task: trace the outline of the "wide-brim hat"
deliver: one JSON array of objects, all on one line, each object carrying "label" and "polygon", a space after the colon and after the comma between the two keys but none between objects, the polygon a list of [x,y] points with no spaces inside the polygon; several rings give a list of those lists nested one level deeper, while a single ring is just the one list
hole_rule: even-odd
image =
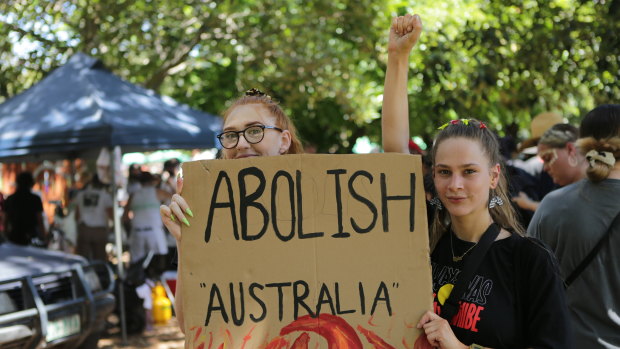
[{"label": "wide-brim hat", "polygon": [[553,112],[545,112],[537,115],[533,118],[530,124],[530,137],[521,143],[520,150],[536,146],[539,140],[544,133],[555,124],[564,123],[562,116],[560,114]]}]

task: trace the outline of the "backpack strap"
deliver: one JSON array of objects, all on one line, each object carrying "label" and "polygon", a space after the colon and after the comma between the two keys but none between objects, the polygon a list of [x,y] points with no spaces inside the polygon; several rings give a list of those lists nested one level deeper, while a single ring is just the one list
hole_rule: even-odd
[{"label": "backpack strap", "polygon": [[467,260],[457,279],[450,295],[441,308],[441,317],[449,321],[456,315],[459,309],[459,301],[464,294],[475,273],[480,265],[489,248],[496,239],[500,232],[500,228],[496,223],[492,223],[484,233],[476,246]]},{"label": "backpack strap", "polygon": [[620,223],[620,212],[612,222],[606,232],[603,236],[598,242],[595,246],[581,262],[569,275],[564,282],[567,289],[574,281],[586,268],[592,261],[596,256],[601,249],[610,241],[611,232],[616,224],[614,223]]}]

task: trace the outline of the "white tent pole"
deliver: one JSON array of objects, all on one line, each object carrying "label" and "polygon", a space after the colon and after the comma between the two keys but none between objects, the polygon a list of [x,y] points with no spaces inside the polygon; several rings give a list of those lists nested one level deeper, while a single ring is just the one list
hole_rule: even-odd
[{"label": "white tent pole", "polygon": [[115,237],[115,241],[117,260],[119,291],[119,308],[121,328],[122,342],[124,346],[127,342],[127,336],[125,310],[124,287],[124,282],[125,278],[122,258],[123,252],[121,227],[120,216],[120,210],[118,198],[118,189],[116,183],[115,173],[116,163],[116,159],[113,147],[110,150],[111,159],[110,163],[111,177],[111,182],[113,194],[113,217]]}]

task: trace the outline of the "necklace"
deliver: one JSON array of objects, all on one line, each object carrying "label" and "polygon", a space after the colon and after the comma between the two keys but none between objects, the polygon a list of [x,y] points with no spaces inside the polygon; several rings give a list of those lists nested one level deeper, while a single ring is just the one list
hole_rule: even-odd
[{"label": "necklace", "polygon": [[452,232],[450,232],[450,239],[452,256],[453,262],[460,262],[465,256],[468,253],[475,247],[477,246],[478,242],[477,242],[468,249],[461,255],[459,256],[455,256],[453,245],[453,237],[454,233]]}]

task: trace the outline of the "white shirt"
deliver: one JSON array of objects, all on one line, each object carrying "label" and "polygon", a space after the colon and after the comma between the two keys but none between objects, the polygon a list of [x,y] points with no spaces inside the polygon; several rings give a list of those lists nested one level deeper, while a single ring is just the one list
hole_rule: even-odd
[{"label": "white shirt", "polygon": [[80,222],[90,227],[108,227],[108,218],[107,209],[112,208],[113,206],[113,200],[111,194],[103,189],[96,189],[89,185],[78,193],[75,200],[79,209],[80,217]]}]

